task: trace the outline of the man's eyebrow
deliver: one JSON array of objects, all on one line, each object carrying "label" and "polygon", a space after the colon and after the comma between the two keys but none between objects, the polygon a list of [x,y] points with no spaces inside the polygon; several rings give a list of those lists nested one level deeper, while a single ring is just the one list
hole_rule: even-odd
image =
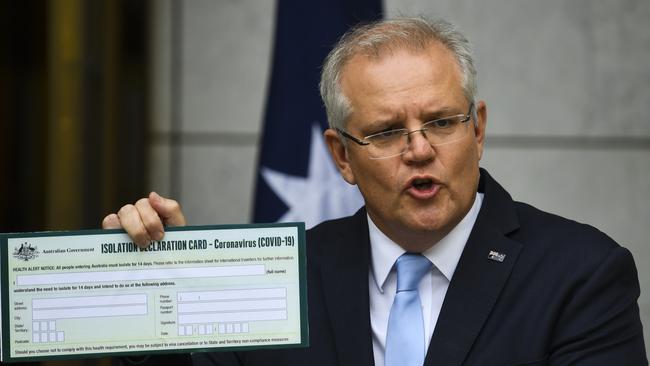
[{"label": "man's eyebrow", "polygon": [[432,111],[426,111],[422,113],[422,119],[427,121],[435,119],[458,115],[458,114],[462,114],[465,112],[460,112],[458,109],[450,107],[443,107]]},{"label": "man's eyebrow", "polygon": [[[403,120],[397,115],[393,116],[390,116],[384,119],[379,118],[369,122],[361,129],[364,132],[376,133],[374,132],[390,129],[399,129],[404,128]],[[459,109],[447,106],[443,106],[434,110],[427,111],[423,111],[420,117],[423,122],[430,121],[435,119],[464,114]]]},{"label": "man's eyebrow", "polygon": [[396,129],[403,128],[403,123],[397,118],[384,119],[384,120],[380,119],[369,122],[364,128],[364,130],[369,131],[373,131],[373,133],[377,131],[389,129]]}]

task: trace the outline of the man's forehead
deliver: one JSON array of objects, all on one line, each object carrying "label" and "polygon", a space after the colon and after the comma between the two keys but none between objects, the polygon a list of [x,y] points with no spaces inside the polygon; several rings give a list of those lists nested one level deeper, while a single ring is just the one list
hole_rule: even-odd
[{"label": "man's forehead", "polygon": [[439,43],[424,50],[415,51],[408,49],[395,50],[385,54],[381,58],[371,57],[360,54],[351,59],[343,71],[341,82],[342,91],[350,103],[351,110],[348,121],[359,119],[364,121],[364,125],[391,125],[398,121],[404,121],[407,115],[413,116],[414,106],[417,106],[417,118],[428,119],[444,115],[461,113],[460,108],[464,106],[465,97],[462,87],[462,79],[459,68],[452,53]]},{"label": "man's forehead", "polygon": [[[425,48],[416,50],[409,48],[397,48],[389,50],[378,55],[362,53],[358,53],[348,59],[342,68],[340,81],[343,85],[351,79],[355,79],[359,82],[359,76],[375,75],[371,75],[374,71],[386,72],[386,66],[392,65],[398,67],[402,64],[409,63],[419,63],[427,65],[420,70],[431,72],[440,71],[442,77],[449,72],[451,67],[459,77],[461,71],[453,53],[440,43],[436,42]],[[386,78],[397,76],[395,75],[386,75]],[[399,78],[393,78],[394,80],[399,81]]]},{"label": "man's forehead", "polygon": [[459,67],[450,51],[441,46],[415,52],[410,50],[396,50],[380,58],[370,57],[360,54],[349,60],[342,71],[340,82],[343,92],[349,100],[356,97],[371,98],[377,93],[383,98],[391,94],[418,87],[428,89],[428,93],[442,94],[451,92],[462,91],[462,77]]}]

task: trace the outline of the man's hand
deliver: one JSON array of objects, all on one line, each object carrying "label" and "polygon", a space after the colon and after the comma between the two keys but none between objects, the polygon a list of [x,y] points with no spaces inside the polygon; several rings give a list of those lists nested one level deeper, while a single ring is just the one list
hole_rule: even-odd
[{"label": "man's hand", "polygon": [[133,239],[135,243],[141,247],[147,246],[151,240],[161,240],[164,235],[164,226],[184,226],[186,222],[180,206],[177,201],[165,198],[152,191],[147,198],[143,198],[139,200],[134,204],[128,204],[123,206],[116,214],[112,213],[108,215],[102,220],[102,229],[110,229],[123,228],[129,235]]}]

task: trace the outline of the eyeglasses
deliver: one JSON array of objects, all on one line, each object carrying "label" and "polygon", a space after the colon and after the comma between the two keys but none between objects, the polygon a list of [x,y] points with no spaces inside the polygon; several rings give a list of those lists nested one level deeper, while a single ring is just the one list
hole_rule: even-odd
[{"label": "eyeglasses", "polygon": [[471,119],[472,111],[475,105],[472,103],[469,108],[467,114],[460,114],[441,118],[430,121],[424,123],[420,129],[410,130],[402,128],[389,130],[369,135],[361,139],[355,137],[343,130],[336,128],[338,133],[347,138],[362,146],[366,146],[369,155],[371,159],[381,159],[388,158],[404,154],[407,150],[411,139],[410,135],[414,133],[421,132],[431,146],[438,146],[448,144],[459,140],[466,136],[468,130],[469,130],[467,122]]}]

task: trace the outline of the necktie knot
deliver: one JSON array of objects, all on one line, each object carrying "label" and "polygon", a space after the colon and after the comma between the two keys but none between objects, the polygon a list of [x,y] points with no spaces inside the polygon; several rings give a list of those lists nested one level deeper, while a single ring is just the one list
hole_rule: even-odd
[{"label": "necktie knot", "polygon": [[412,253],[405,253],[397,259],[396,263],[397,277],[397,292],[406,291],[413,291],[417,290],[419,283],[423,277],[431,269],[432,264],[427,258],[420,254]]}]

